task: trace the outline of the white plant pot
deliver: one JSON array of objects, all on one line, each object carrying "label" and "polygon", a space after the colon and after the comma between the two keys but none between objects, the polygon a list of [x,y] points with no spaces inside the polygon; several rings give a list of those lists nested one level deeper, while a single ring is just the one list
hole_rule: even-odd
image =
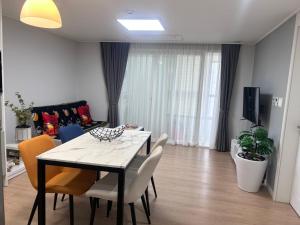
[{"label": "white plant pot", "polygon": [[265,172],[268,164],[268,160],[267,158],[263,161],[254,161],[241,158],[237,152],[235,159],[237,175],[237,180],[239,188],[245,191],[250,192],[258,192],[259,189],[262,183]]},{"label": "white plant pot", "polygon": [[15,131],[15,138],[17,142],[23,141],[29,139],[31,139],[32,135],[32,131],[30,126],[29,128],[16,128]]}]

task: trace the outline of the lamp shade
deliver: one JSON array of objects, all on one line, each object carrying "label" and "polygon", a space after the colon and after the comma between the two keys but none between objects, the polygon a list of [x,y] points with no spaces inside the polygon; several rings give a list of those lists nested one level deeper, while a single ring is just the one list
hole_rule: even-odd
[{"label": "lamp shade", "polygon": [[54,0],[26,0],[23,6],[21,11],[20,18],[21,22],[22,22],[29,25],[44,28],[49,28],[51,29],[58,28],[62,27],[62,23],[60,14],[58,9],[56,5],[53,1]]}]

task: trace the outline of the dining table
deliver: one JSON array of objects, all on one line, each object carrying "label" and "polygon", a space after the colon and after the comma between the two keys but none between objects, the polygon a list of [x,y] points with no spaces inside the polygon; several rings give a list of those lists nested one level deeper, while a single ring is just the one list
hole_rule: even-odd
[{"label": "dining table", "polygon": [[117,209],[117,216],[116,225],[123,225],[124,203],[124,196],[125,174],[130,163],[146,143],[146,153],[149,154],[151,145],[151,132],[147,131],[133,130],[124,130],[122,135],[110,141],[101,141],[93,136],[89,133],[86,133],[70,141],[60,145],[52,149],[37,156],[38,166],[38,225],[46,225],[46,214],[45,171],[47,165],[67,167],[109,172],[118,174],[118,186]]}]

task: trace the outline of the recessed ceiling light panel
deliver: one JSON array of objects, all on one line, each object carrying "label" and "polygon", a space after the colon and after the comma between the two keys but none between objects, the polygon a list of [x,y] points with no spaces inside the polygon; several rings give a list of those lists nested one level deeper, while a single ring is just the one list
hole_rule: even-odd
[{"label": "recessed ceiling light panel", "polygon": [[116,20],[128,30],[131,31],[163,31],[165,30],[159,20],[155,19],[118,19]]}]

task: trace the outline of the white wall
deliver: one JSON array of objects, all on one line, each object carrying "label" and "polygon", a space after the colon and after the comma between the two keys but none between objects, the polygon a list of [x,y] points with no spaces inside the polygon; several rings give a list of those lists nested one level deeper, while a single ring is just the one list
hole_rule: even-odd
[{"label": "white wall", "polygon": [[236,73],[236,77],[234,83],[232,97],[230,106],[229,119],[229,134],[231,139],[239,135],[241,131],[249,129],[250,123],[246,120],[241,120],[242,116],[243,106],[243,87],[252,85],[252,80],[253,68],[254,60],[255,46],[242,45],[240,51],[239,60]]},{"label": "white wall", "polygon": [[87,100],[90,106],[91,110],[92,118],[95,120],[106,121],[107,119],[108,104],[107,99],[107,92],[106,88],[103,74],[101,56],[99,43],[80,43],[77,50],[78,60],[77,66],[78,70],[77,73],[79,74],[78,79],[77,96],[78,100],[82,99]]},{"label": "white wall", "polygon": [[277,170],[274,191],[274,199],[278,201],[284,202],[288,202],[290,201],[292,185],[294,177],[294,171],[296,162],[299,140],[299,131],[297,127],[300,123],[300,100],[299,102],[300,91],[299,86],[300,88],[300,12],[297,16],[296,22],[293,34],[294,34],[293,50],[291,54],[292,55],[290,63],[289,75],[286,98],[286,104],[284,109],[284,113],[282,127],[281,137],[280,141],[281,143],[278,155]]},{"label": "white wall", "polygon": [[[0,93],[0,224],[5,224],[5,220],[4,205],[3,186],[4,176],[3,176],[5,168],[4,165],[5,165],[3,162],[5,157],[4,140],[2,133],[2,116],[3,114],[2,109],[3,111],[2,104],[2,93]],[[1,55],[2,53],[2,1],[0,0],[0,45]],[[1,76],[0,78],[1,80]]]},{"label": "white wall", "polygon": [[[57,104],[79,100],[87,100],[91,110],[92,118],[96,120],[106,121],[108,108],[106,87],[103,75],[99,43],[81,43],[60,37],[41,29],[31,27],[14,20],[4,17],[3,24],[4,32],[4,69],[5,99],[16,103],[15,92],[19,90],[27,103],[34,102],[36,106],[53,104]],[[16,125],[16,120],[14,115],[7,107],[5,111],[6,121],[6,138],[7,142],[14,142],[14,129]]]},{"label": "white wall", "polygon": [[[283,104],[285,104],[285,100],[288,80],[290,64],[292,50],[295,22],[295,17],[292,17],[256,45],[255,54],[255,60],[253,74],[253,86],[257,86],[261,88],[261,93],[267,95],[281,97],[283,97]],[[269,132],[269,137],[273,139],[275,147],[274,151],[270,158],[267,173],[267,183],[270,191],[274,190],[275,179],[277,164],[279,157],[279,149],[281,144],[280,139],[281,136],[284,108],[271,107],[270,112],[269,121],[266,127]]]},{"label": "white wall", "polygon": [[[4,86],[5,99],[15,102],[15,92],[19,91],[22,95],[27,103],[33,101],[36,106],[63,103],[77,100],[77,72],[76,68],[77,60],[77,43],[57,36],[44,31],[40,29],[33,28],[16,21],[3,17],[3,31],[4,77]],[[7,142],[14,142],[14,129],[16,125],[16,120],[14,114],[6,107],[5,121],[6,125],[6,138]]]}]

